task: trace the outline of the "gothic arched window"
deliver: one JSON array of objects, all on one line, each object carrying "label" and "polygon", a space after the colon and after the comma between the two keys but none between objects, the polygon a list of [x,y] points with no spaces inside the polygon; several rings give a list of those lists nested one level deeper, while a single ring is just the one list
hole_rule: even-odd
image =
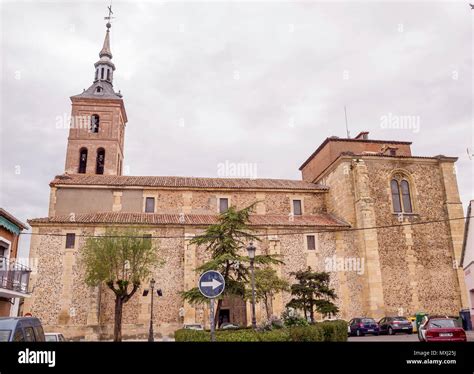
[{"label": "gothic arched window", "polygon": [[390,185],[392,200],[393,211],[396,213],[413,213],[413,206],[411,198],[410,183],[407,178],[403,175],[399,174],[395,174],[391,180]]},{"label": "gothic arched window", "polygon": [[104,173],[105,157],[105,151],[103,148],[99,148],[97,151],[96,170],[96,174],[102,174]]},{"label": "gothic arched window", "polygon": [[412,213],[412,206],[410,192],[409,184],[407,180],[402,180],[400,184],[402,200],[403,204],[403,211],[406,213]]},{"label": "gothic arched window", "polygon": [[86,173],[87,159],[88,152],[87,148],[81,148],[80,151],[80,156],[78,173]]},{"label": "gothic arched window", "polygon": [[95,114],[94,113],[91,117],[90,130],[92,133],[98,133],[99,131],[100,118],[99,115]]},{"label": "gothic arched window", "polygon": [[391,193],[392,197],[393,211],[397,213],[399,213],[402,211],[399,190],[399,185],[397,180],[393,179],[392,178],[391,185]]}]

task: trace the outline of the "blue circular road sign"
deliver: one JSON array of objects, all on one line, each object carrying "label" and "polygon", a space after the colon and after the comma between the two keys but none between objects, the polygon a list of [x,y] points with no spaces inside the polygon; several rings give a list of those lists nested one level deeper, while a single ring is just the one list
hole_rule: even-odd
[{"label": "blue circular road sign", "polygon": [[225,287],[225,281],[223,276],[219,272],[212,270],[204,272],[200,277],[198,286],[200,291],[205,297],[210,298],[215,298],[219,296],[224,291]]}]

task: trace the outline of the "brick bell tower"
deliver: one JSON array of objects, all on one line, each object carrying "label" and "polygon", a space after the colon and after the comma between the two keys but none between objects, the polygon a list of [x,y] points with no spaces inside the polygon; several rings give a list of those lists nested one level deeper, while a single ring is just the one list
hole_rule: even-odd
[{"label": "brick bell tower", "polygon": [[121,94],[114,91],[113,84],[113,74],[116,66],[111,62],[112,54],[110,48],[110,30],[111,26],[110,21],[106,25],[107,29],[102,49],[99,54],[100,59],[95,64],[95,75],[93,83],[89,88],[80,94],[70,97],[72,104],[71,122],[68,140],[65,169],[66,174],[89,174],[122,175],[123,159],[124,136],[127,117],[123,100]]}]

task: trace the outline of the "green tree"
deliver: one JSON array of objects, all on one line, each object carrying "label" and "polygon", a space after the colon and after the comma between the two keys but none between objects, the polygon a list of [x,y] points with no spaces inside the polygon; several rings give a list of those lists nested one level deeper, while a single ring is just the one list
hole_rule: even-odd
[{"label": "green tree", "polygon": [[[270,320],[272,313],[273,298],[278,292],[290,290],[289,283],[285,280],[279,277],[278,276],[276,270],[268,266],[261,268],[255,269],[255,293],[256,301],[262,301],[265,308],[267,319]],[[246,291],[247,299],[251,300],[252,296],[252,290],[249,286]]]},{"label": "green tree", "polygon": [[113,292],[115,296],[114,341],[122,341],[122,314],[123,306],[135,294],[141,283],[150,276],[152,268],[160,263],[158,259],[156,248],[152,245],[152,240],[137,229],[126,229],[120,230],[110,229],[102,236],[88,238],[82,250],[81,262],[84,268],[86,285],[97,286],[103,283]]},{"label": "green tree", "polygon": [[[248,256],[239,254],[243,252],[250,241],[260,241],[258,237],[252,234],[252,230],[249,226],[249,217],[255,205],[255,203],[239,211],[234,207],[230,207],[227,211],[219,215],[217,223],[209,226],[204,233],[193,238],[190,243],[204,248],[204,250],[210,252],[211,259],[197,268],[196,271],[200,273],[210,270],[218,271],[223,275],[225,282],[225,289],[222,295],[218,299],[214,319],[217,327],[219,312],[222,305],[222,301],[225,296],[230,296],[245,297],[245,286],[250,279],[249,260]],[[205,303],[209,300],[200,294],[199,288],[195,287],[182,293],[183,299],[193,304]],[[282,263],[275,256],[265,255],[256,255],[254,260],[255,266]]]},{"label": "green tree", "polygon": [[293,284],[291,287],[291,293],[293,297],[287,305],[287,307],[303,310],[305,318],[309,316],[312,323],[314,323],[314,312],[315,310],[324,315],[336,314],[338,310],[337,306],[331,301],[336,300],[337,296],[334,289],[330,287],[330,274],[326,272],[313,272],[309,266],[308,269],[290,273],[291,275],[295,276],[298,283]]}]

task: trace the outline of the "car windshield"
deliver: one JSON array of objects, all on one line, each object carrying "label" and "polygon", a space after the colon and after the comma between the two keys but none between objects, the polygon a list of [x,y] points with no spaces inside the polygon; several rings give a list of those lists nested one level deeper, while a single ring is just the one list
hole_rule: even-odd
[{"label": "car windshield", "polygon": [[9,341],[10,336],[11,334],[11,330],[0,330],[0,342],[5,342]]},{"label": "car windshield", "polygon": [[45,335],[45,341],[50,342],[56,342],[57,340],[57,336],[55,335]]},{"label": "car windshield", "polygon": [[407,319],[404,317],[394,317],[393,319],[394,321],[407,322]]},{"label": "car windshield", "polygon": [[451,319],[436,319],[430,321],[429,326],[431,328],[453,328],[458,327],[458,323],[455,320]]},{"label": "car windshield", "polygon": [[372,324],[376,322],[372,319],[365,318],[367,319],[362,319],[362,323],[367,324]]}]

